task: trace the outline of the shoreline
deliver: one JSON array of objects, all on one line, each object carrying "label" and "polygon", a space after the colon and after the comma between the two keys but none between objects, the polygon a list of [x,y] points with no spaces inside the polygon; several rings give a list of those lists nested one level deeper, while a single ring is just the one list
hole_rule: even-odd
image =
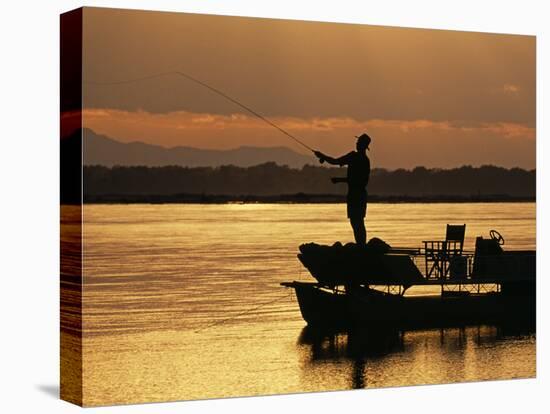
[{"label": "shoreline", "polygon": [[[190,194],[158,195],[131,195],[107,194],[105,195],[84,195],[82,203],[89,204],[340,204],[346,202],[346,195],[320,194],[294,194],[269,196],[247,195],[236,196],[232,195],[212,195]],[[459,196],[445,195],[423,196],[385,196],[369,195],[368,203],[492,203],[515,202],[536,202],[536,197],[522,197],[497,194],[495,195],[481,195]]]}]

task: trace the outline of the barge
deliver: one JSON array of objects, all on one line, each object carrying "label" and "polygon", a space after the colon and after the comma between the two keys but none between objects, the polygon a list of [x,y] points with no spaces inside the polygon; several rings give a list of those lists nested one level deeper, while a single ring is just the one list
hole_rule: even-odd
[{"label": "barge", "polygon": [[[300,246],[298,258],[318,282],[293,281],[280,283],[285,287],[294,289],[303,319],[312,327],[363,328],[384,328],[393,327],[403,329],[456,326],[487,323],[506,323],[517,325],[534,324],[536,311],[536,252],[532,250],[517,250],[505,251],[502,247],[504,239],[497,231],[491,230],[489,239],[477,237],[474,251],[470,253],[463,250],[463,240],[425,241],[420,248],[393,248],[378,239],[371,239],[366,246],[346,245],[320,246],[312,243]],[[409,289],[419,287],[428,294],[408,294]]]}]

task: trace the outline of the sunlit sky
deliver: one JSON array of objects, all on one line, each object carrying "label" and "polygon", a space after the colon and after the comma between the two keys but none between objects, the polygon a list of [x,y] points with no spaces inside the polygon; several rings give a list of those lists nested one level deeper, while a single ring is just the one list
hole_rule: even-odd
[{"label": "sunlit sky", "polygon": [[[535,37],[279,20],[87,8],[84,13],[84,80],[104,82],[125,80],[173,70],[181,70],[221,90],[267,117],[309,145],[332,155],[348,152],[354,145],[354,135],[367,131],[373,139],[370,155],[374,167],[411,168],[418,165],[446,168],[463,165],[493,164],[508,167],[535,168]],[[117,86],[84,84],[84,126],[121,141],[141,141],[169,147],[179,145],[215,149],[227,149],[242,146],[286,146],[298,152],[307,151],[276,130],[220,96],[181,77],[171,75]]]}]

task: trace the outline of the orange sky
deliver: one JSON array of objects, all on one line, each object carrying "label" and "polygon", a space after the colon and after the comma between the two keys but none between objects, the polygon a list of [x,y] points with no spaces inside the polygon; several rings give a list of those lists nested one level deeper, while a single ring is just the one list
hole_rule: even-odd
[{"label": "orange sky", "polygon": [[[354,143],[353,135],[366,131],[373,137],[371,158],[375,167],[410,168],[420,164],[430,167],[489,164],[535,168],[535,37],[275,20],[86,8],[84,14],[84,79],[90,81],[116,81],[172,70],[182,70],[220,89],[266,116],[313,147],[336,155],[350,150]],[[234,148],[242,145],[271,146],[284,145],[301,152],[305,151],[279,132],[212,92],[175,75],[121,85],[84,85],[84,125],[120,141],[138,140],[165,146],[183,145],[205,148]]]}]

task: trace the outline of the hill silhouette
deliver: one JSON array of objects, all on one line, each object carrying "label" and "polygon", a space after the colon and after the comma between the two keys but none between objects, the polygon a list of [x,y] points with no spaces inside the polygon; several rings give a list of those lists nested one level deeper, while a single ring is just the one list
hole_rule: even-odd
[{"label": "hill silhouette", "polygon": [[242,167],[247,167],[271,161],[281,165],[287,165],[293,168],[300,168],[306,164],[316,162],[313,157],[295,152],[285,147],[249,147],[245,146],[229,150],[211,150],[180,146],[170,148],[139,142],[122,143],[110,137],[98,134],[90,129],[83,129],[84,145],[84,165],[100,165],[111,167],[116,165],[123,166],[133,166],[137,165],[153,167],[160,166],[171,166],[175,165],[191,167],[209,166],[215,167],[229,164]]}]

